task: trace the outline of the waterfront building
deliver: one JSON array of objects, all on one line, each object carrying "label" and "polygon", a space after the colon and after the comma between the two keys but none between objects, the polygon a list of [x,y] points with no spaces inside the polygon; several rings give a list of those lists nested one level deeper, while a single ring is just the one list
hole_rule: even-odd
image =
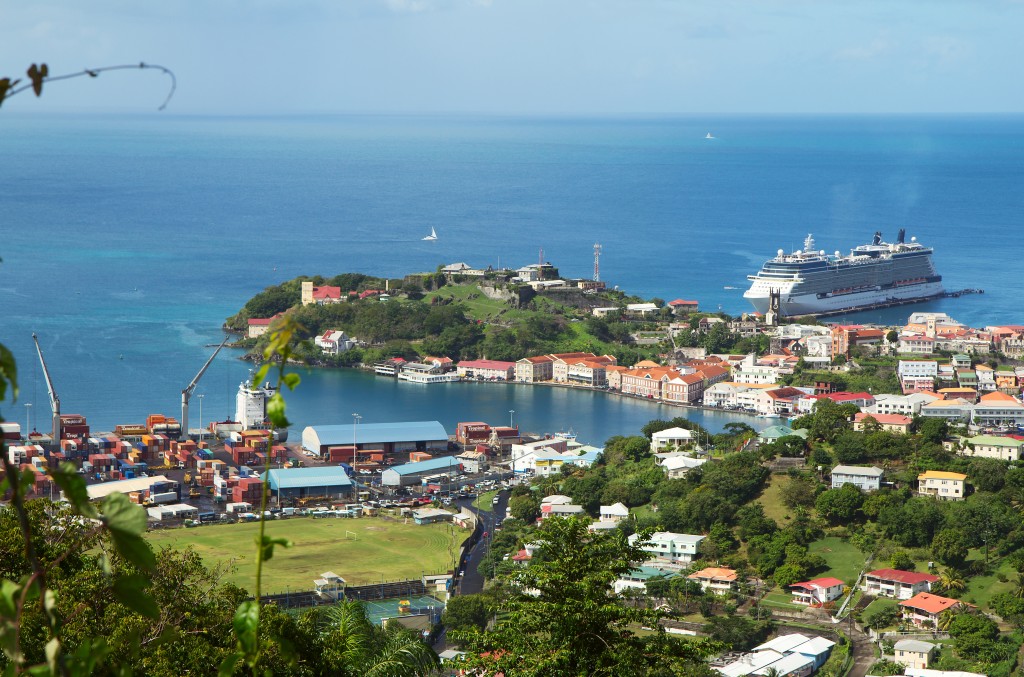
[{"label": "waterfront building", "polygon": [[605,370],[610,366],[617,365],[617,359],[613,356],[607,355],[599,356],[590,352],[576,352],[574,353],[553,354],[547,355],[552,361],[552,373],[551,378],[554,382],[561,383],[579,382],[590,385],[597,385],[593,383],[587,383],[594,380],[593,370],[597,366],[602,372],[599,377],[602,385],[606,382]]},{"label": "waterfront building", "polygon": [[342,330],[326,330],[322,335],[318,335],[314,341],[315,345],[321,349],[324,354],[331,355],[336,355],[349,350],[357,345],[357,341],[349,336]]},{"label": "waterfront building", "polygon": [[516,381],[528,383],[547,381],[551,380],[553,376],[553,365],[554,359],[549,355],[529,357],[518,360],[515,364],[515,377]]},{"label": "waterfront building", "polygon": [[267,332],[271,324],[277,319],[281,317],[284,313],[278,313],[269,318],[251,318],[247,320],[247,338],[257,338]]},{"label": "waterfront building", "polygon": [[877,491],[881,488],[881,484],[884,473],[882,469],[873,466],[865,467],[838,465],[831,470],[831,488],[835,489],[851,483],[863,492]]},{"label": "waterfront building", "polygon": [[918,494],[930,496],[940,500],[950,500],[959,501],[964,499],[967,475],[953,472],[930,470],[918,475]]},{"label": "waterfront building", "polygon": [[931,402],[942,400],[941,396],[928,392],[916,392],[905,395],[897,394],[880,394],[874,395],[874,404],[868,406],[863,409],[864,413],[879,414],[899,414],[907,416],[914,416],[920,414],[923,406]]},{"label": "waterfront building", "polygon": [[621,372],[621,393],[656,400],[662,400],[663,384],[680,377],[679,372],[669,367],[654,366],[656,367],[638,368]]},{"label": "waterfront building", "polygon": [[513,379],[515,375],[515,363],[495,360],[463,360],[456,365],[457,375],[461,378],[472,379],[508,381]]},{"label": "waterfront building", "polygon": [[302,444],[303,448],[322,456],[329,454],[331,447],[348,446],[355,446],[359,449],[368,448],[381,449],[389,455],[404,451],[435,449],[447,449],[448,435],[441,423],[437,421],[372,423],[309,426],[304,429],[302,435]]}]

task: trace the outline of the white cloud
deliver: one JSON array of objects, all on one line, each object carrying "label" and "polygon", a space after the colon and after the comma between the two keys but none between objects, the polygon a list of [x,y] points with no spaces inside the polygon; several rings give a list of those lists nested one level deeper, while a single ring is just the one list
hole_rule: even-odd
[{"label": "white cloud", "polygon": [[894,48],[894,44],[887,36],[879,35],[870,41],[863,44],[849,47],[836,51],[834,56],[837,60],[856,61],[864,61],[876,59],[891,54]]}]

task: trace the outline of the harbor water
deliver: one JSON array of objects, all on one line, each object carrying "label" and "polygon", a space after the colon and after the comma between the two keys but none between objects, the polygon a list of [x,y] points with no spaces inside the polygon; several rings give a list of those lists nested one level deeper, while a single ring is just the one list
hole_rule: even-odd
[{"label": "harbor water", "polygon": [[[1023,322],[1012,271],[1024,240],[1018,217],[1024,210],[1024,117],[1015,116],[952,117],[492,118],[401,117],[205,118],[168,115],[71,117],[21,114],[13,110],[2,113],[0,181],[6,193],[0,225],[0,339],[15,352],[23,386],[18,404],[3,403],[2,416],[48,429],[49,402],[30,335],[37,332],[65,413],[82,413],[97,430],[143,421],[148,413],[178,414],[181,393],[221,338],[218,326],[263,287],[303,274],[332,275],[349,270],[394,277],[460,261],[475,266],[522,266],[543,257],[567,276],[593,276],[593,243],[601,242],[600,278],[640,297],[699,299],[702,309],[745,312],[746,278],[779,249],[796,250],[809,232],[825,251],[847,251],[880,229],[887,238],[901,228],[935,250],[934,261],[947,289],[982,288],[985,293],[851,316],[860,321],[901,322],[914,310],[941,310],[970,325]],[[672,417],[681,410],[577,390],[486,384],[415,386],[352,371],[306,371],[288,409],[296,425],[349,422],[357,412],[367,421],[438,419],[450,428],[459,420],[509,421],[534,432],[575,428],[583,442],[599,443],[613,434],[634,434],[647,419]],[[233,414],[235,392],[251,366],[225,350],[198,386],[205,421]],[[694,411],[686,413],[716,430],[730,419]],[[192,422],[199,423],[199,398],[192,397]],[[435,228],[437,241],[422,241]]]}]

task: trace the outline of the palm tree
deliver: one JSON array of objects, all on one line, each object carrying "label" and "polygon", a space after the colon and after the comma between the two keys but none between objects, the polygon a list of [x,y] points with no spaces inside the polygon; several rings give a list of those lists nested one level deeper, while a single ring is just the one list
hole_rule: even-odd
[{"label": "palm tree", "polygon": [[396,623],[391,623],[383,628],[376,627],[368,619],[365,608],[361,602],[345,600],[326,610],[323,638],[325,653],[335,674],[368,677],[422,677],[433,674],[439,666],[439,660],[432,648],[420,640],[418,633],[407,629]]},{"label": "palm tree", "polygon": [[945,592],[963,592],[966,588],[966,584],[962,575],[954,569],[946,568],[939,574],[939,583]]},{"label": "palm tree", "polygon": [[949,630],[953,622],[958,615],[965,612],[968,608],[965,604],[961,602],[941,612],[939,616],[936,628],[943,631]]},{"label": "palm tree", "polygon": [[1016,587],[1013,594],[1016,598],[1024,598],[1024,573],[1018,573]]}]

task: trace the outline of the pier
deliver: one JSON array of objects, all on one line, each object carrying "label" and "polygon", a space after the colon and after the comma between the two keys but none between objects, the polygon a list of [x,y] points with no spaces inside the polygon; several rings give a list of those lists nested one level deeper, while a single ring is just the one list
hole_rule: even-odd
[{"label": "pier", "polygon": [[984,294],[984,290],[976,288],[967,288],[962,290],[946,291],[934,295],[909,299],[893,299],[888,301],[867,305],[815,313],[810,313],[803,315],[821,318],[860,312],[866,312],[912,304],[942,298],[957,298],[963,295],[972,294]]}]

